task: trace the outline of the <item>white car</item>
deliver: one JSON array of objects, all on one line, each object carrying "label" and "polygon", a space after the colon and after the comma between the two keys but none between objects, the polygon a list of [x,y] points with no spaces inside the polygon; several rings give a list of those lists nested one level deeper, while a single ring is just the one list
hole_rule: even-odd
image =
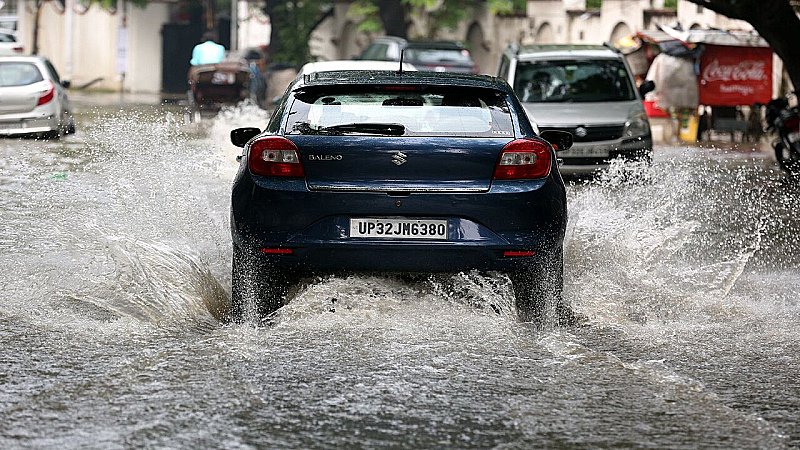
[{"label": "white car", "polygon": [[[311,62],[307,63],[303,66],[298,74],[299,77],[312,73],[348,70],[369,71],[398,71],[401,63],[392,61],[351,60],[333,60],[331,61],[325,61]],[[403,71],[415,71],[418,69],[411,64],[403,62]]]},{"label": "white car", "polygon": [[36,135],[49,138],[57,138],[65,134],[75,133],[75,126],[72,107],[67,95],[68,81],[62,81],[53,65],[45,58],[38,56],[0,56],[0,135]]},{"label": "white car", "polygon": [[18,42],[14,30],[0,29],[0,55],[22,55],[24,49],[21,43]]}]

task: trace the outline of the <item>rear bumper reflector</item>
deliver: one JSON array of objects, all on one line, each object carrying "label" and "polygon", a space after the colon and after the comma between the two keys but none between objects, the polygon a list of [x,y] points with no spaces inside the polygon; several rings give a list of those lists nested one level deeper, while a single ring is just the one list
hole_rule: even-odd
[{"label": "rear bumper reflector", "polygon": [[277,255],[289,255],[293,254],[293,249],[289,248],[261,248],[260,250],[262,254]]},{"label": "rear bumper reflector", "polygon": [[507,251],[504,251],[503,254],[504,257],[531,257],[535,255],[535,251],[518,251],[511,250]]}]

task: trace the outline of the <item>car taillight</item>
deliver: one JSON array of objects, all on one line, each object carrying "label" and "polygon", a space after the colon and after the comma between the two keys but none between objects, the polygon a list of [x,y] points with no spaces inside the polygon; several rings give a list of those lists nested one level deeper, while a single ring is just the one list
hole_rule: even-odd
[{"label": "car taillight", "polygon": [[49,89],[41,95],[37,102],[37,106],[40,106],[46,104],[52,100],[53,100],[55,93],[55,89],[52,83],[49,83]]},{"label": "car taillight", "polygon": [[249,169],[253,174],[266,176],[281,177],[304,177],[304,170],[299,158],[298,150],[295,144],[286,138],[275,136],[261,137],[251,144],[249,149],[248,164]]},{"label": "car taillight", "polygon": [[785,128],[791,132],[795,132],[800,130],[800,116],[794,115],[787,118],[784,123]]},{"label": "car taillight", "polygon": [[22,54],[24,51],[24,47],[20,46],[16,46],[12,48],[12,51],[16,53]]},{"label": "car taillight", "polygon": [[549,175],[551,167],[551,149],[549,145],[543,141],[532,139],[517,139],[506,144],[503,149],[494,171],[494,179],[502,180],[521,179],[530,179],[543,178]]}]

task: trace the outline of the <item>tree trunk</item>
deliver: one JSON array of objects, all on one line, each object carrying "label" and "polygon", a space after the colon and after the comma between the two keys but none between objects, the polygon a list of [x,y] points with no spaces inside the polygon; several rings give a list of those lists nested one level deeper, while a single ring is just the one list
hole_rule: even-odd
[{"label": "tree trunk", "polygon": [[770,45],[774,51],[781,59],[795,89],[800,89],[800,19],[791,11],[771,17],[762,17],[760,21],[753,20],[752,24],[756,30]]},{"label": "tree trunk", "polygon": [[749,22],[760,35],[769,43],[773,50],[781,59],[795,89],[800,89],[800,20],[788,0],[742,0],[735,2],[724,0],[688,0],[691,2],[731,18]]},{"label": "tree trunk", "polygon": [[35,3],[34,19],[33,26],[33,39],[31,54],[34,55],[38,55],[39,47],[38,43],[39,29],[40,20],[42,4],[42,0],[37,0]]},{"label": "tree trunk", "polygon": [[267,57],[269,62],[273,62],[273,55],[277,55],[281,50],[282,45],[279,33],[280,27],[280,21],[284,19],[276,17],[276,0],[266,0],[263,10],[265,14],[270,18],[271,28],[269,48]]},{"label": "tree trunk", "polygon": [[408,27],[406,7],[401,0],[378,0],[378,4],[380,17],[386,35],[395,36],[403,38],[407,38]]}]

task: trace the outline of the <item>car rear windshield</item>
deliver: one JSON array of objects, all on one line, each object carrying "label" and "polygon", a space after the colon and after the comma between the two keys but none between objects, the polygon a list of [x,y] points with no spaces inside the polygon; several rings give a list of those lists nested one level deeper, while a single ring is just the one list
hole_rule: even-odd
[{"label": "car rear windshield", "polygon": [[634,100],[636,98],[634,89],[625,66],[621,61],[611,59],[601,60],[563,60],[540,62],[518,62],[514,83],[514,90],[523,102],[601,102]]},{"label": "car rear windshield", "polygon": [[432,64],[439,63],[468,64],[472,63],[469,51],[465,49],[451,48],[453,49],[437,48],[431,48],[407,47],[404,52],[404,60],[414,63]]},{"label": "car rear windshield", "polygon": [[401,86],[340,86],[311,89],[297,93],[291,108],[286,129],[288,134],[388,134],[401,136],[509,137],[514,135],[513,122],[504,93],[488,89],[469,87]]},{"label": "car rear windshield", "polygon": [[42,75],[38,68],[34,64],[22,62],[0,62],[0,87],[8,87],[29,85],[38,82],[43,81]]}]

